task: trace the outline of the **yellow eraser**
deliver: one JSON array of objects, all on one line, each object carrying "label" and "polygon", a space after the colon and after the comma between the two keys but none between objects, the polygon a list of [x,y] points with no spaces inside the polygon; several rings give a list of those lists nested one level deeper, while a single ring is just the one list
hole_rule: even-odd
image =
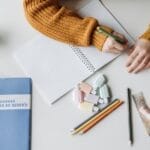
[{"label": "yellow eraser", "polygon": [[87,102],[83,101],[85,102],[79,104],[79,109],[80,109],[87,112],[92,112],[94,104]]}]

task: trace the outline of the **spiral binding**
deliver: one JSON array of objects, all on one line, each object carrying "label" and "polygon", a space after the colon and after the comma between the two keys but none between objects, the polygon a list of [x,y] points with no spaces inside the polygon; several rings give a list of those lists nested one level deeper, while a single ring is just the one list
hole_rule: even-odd
[{"label": "spiral binding", "polygon": [[96,69],[95,68],[92,64],[84,54],[83,52],[82,54],[82,52],[79,47],[78,47],[71,45],[69,46],[71,47],[73,51],[76,55],[82,62],[85,66],[90,72],[94,73]]}]

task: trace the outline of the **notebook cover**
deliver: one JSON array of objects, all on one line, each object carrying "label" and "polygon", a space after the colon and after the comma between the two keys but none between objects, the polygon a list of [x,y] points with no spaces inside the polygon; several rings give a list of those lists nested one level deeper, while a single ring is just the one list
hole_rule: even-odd
[{"label": "notebook cover", "polygon": [[32,93],[31,79],[29,78],[1,78],[0,81],[0,149],[3,150],[30,150],[31,120],[31,91]]}]

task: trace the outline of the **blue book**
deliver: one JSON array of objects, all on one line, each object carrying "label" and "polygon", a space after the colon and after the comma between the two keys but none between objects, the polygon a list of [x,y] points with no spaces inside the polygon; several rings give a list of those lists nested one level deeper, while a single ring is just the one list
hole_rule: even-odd
[{"label": "blue book", "polygon": [[30,78],[0,78],[0,149],[3,150],[30,150],[31,125],[31,99],[32,87],[32,83]]}]

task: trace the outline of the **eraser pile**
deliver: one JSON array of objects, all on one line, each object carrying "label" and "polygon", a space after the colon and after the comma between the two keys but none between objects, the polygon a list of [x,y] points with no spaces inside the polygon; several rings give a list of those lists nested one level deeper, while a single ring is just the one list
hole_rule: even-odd
[{"label": "eraser pile", "polygon": [[96,80],[94,80],[92,87],[90,84],[83,82],[77,85],[73,93],[74,97],[73,99],[77,104],[81,110],[83,110],[93,112],[98,111],[101,107],[103,105],[107,105],[110,101],[111,98],[108,84],[107,83],[106,77],[104,75],[100,74]]}]

